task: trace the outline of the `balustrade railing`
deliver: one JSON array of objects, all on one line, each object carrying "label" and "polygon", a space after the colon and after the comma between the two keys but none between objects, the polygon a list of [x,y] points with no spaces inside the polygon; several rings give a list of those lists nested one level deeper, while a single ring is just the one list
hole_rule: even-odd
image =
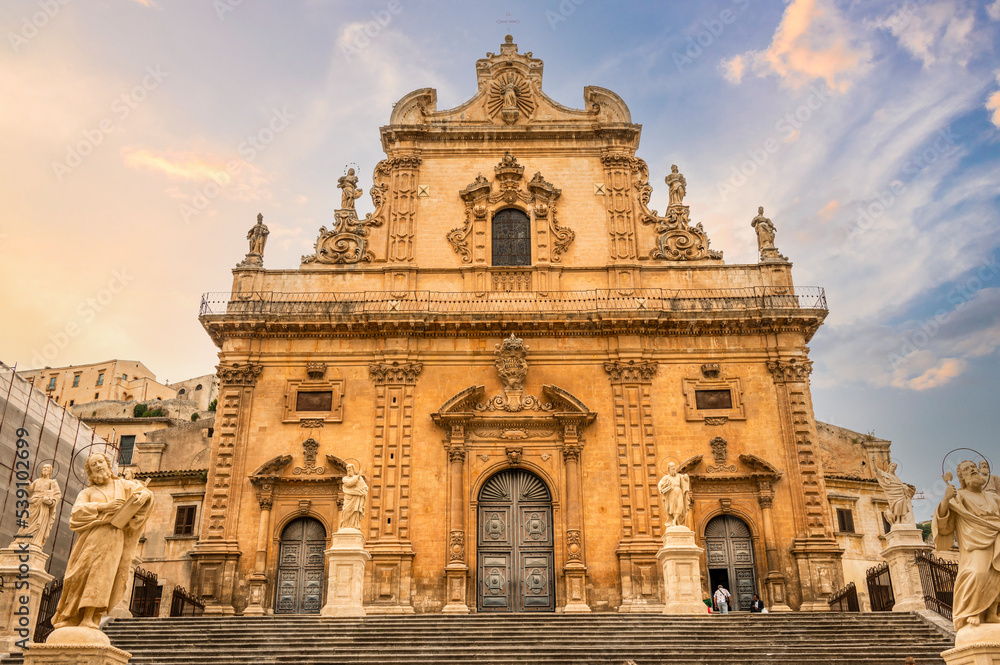
[{"label": "balustrade railing", "polygon": [[412,291],[401,295],[382,291],[342,292],[310,292],[294,293],[266,291],[207,293],[202,296],[200,316],[278,316],[282,315],[347,316],[375,315],[524,314],[633,314],[637,315],[673,312],[762,312],[778,310],[827,310],[825,290],[820,287],[749,287],[728,289],[613,289],[574,291],[493,291],[480,294],[469,292]]},{"label": "balustrade railing", "polygon": [[834,593],[828,601],[831,611],[840,612],[860,612],[860,607],[858,595],[855,583],[850,581],[845,587]]}]

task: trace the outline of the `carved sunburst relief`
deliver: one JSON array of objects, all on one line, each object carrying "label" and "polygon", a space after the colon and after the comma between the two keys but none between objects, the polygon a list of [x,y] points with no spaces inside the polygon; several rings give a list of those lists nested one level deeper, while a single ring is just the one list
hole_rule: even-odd
[{"label": "carved sunburst relief", "polygon": [[530,116],[535,106],[528,81],[513,72],[509,72],[496,78],[491,84],[487,107],[489,116],[495,118],[499,113],[507,124],[514,124],[522,112],[526,116]]}]

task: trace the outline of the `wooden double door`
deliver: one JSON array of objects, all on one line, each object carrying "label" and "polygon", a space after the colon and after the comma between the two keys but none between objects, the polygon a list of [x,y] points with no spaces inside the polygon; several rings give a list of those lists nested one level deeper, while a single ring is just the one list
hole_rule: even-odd
[{"label": "wooden double door", "polygon": [[745,522],[738,518],[730,515],[722,515],[712,519],[706,527],[705,536],[711,593],[714,593],[720,583],[730,592],[732,598],[732,610],[749,611],[756,589],[756,580],[753,543],[751,531]]},{"label": "wooden double door", "polygon": [[518,469],[511,469],[499,473],[488,480],[480,492],[477,531],[477,608],[484,612],[546,612],[555,610],[554,581],[554,550],[551,494],[542,480],[530,472]]},{"label": "wooden double door", "polygon": [[279,549],[279,561],[275,608],[275,614],[318,614],[323,604],[324,554],[326,542],[326,534],[323,526],[317,519],[302,517],[291,522],[283,529]]}]

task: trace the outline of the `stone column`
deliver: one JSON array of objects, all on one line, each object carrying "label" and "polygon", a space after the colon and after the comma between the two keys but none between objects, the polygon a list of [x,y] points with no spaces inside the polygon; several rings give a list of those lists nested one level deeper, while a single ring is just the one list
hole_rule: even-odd
[{"label": "stone column", "polygon": [[446,585],[447,603],[441,612],[446,613],[470,613],[467,601],[467,587],[468,567],[466,560],[464,469],[466,456],[465,441],[465,427],[463,423],[452,423],[450,441],[448,448],[449,462],[449,508],[448,513],[449,535],[446,571]]},{"label": "stone column", "polygon": [[759,493],[758,500],[761,508],[766,556],[767,574],[765,578],[768,599],[770,603],[770,611],[774,612],[793,611],[787,604],[784,575],[780,571],[780,563],[773,523],[772,505],[774,496],[771,480],[759,479],[758,484]]},{"label": "stone column", "polygon": [[258,499],[261,511],[259,523],[257,545],[254,564],[254,571],[248,579],[248,605],[244,611],[244,615],[251,616],[261,616],[267,613],[264,607],[264,601],[266,593],[266,559],[268,535],[270,531],[270,519],[273,496],[273,485],[269,483],[261,483],[258,492]]},{"label": "stone column", "polygon": [[579,440],[579,423],[567,421],[564,425],[563,456],[565,473],[566,501],[566,563],[563,570],[566,587],[565,613],[588,613],[592,610],[587,603],[586,590],[586,570],[582,539],[582,503],[579,460],[583,445]]},{"label": "stone column", "polygon": [[912,525],[895,524],[886,535],[886,548],[879,554],[889,565],[895,600],[893,611],[906,612],[922,610],[926,608],[918,569],[914,561],[917,552],[929,552],[933,548],[924,542],[921,530]]},{"label": "stone column", "polygon": [[[0,550],[0,576],[4,581],[4,593],[0,593],[0,659],[6,654],[18,653],[23,650],[19,644],[27,644],[32,640],[40,606],[42,592],[46,584],[54,578],[47,573],[45,567],[49,557],[38,548],[28,544],[28,540],[15,539],[11,546]],[[27,582],[26,588],[18,588],[19,583]]]}]

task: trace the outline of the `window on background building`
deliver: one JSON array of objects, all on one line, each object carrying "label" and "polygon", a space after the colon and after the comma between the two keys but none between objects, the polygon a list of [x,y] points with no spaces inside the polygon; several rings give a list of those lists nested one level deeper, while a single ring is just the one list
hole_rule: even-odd
[{"label": "window on background building", "polygon": [[102,386],[104,381],[104,372],[100,372],[96,383],[97,386]]},{"label": "window on background building", "polygon": [[69,403],[70,406],[73,406],[75,403],[75,401],[71,399]]},{"label": "window on background building", "polygon": [[891,531],[891,525],[885,517],[885,516],[881,509],[879,509],[879,515],[880,515],[883,527],[883,534],[886,535]]},{"label": "window on background building", "polygon": [[178,396],[180,396],[186,394],[186,389],[183,388],[178,391]]},{"label": "window on background building", "polygon": [[80,380],[81,376],[80,374],[75,374],[74,377],[72,386],[74,387],[78,387],[79,385]]},{"label": "window on background building", "polygon": [[494,217],[492,223],[492,266],[531,266],[530,220],[523,212],[513,209],[506,209],[498,212]]},{"label": "window on background building", "polygon": [[203,390],[201,389],[203,388],[202,384],[198,384],[197,386],[196,384],[195,391]]},{"label": "window on background building", "polygon": [[48,386],[48,390],[52,390],[55,388],[56,384],[56,376],[55,378],[54,376],[50,378]]},{"label": "window on background building", "polygon": [[122,380],[127,380],[127,374],[123,373],[122,378]]},{"label": "window on background building", "polygon": [[851,509],[844,509],[838,508],[837,510],[838,530],[843,533],[855,533],[855,530],[853,517],[853,513]]},{"label": "window on background building", "polygon": [[195,519],[197,506],[189,505],[191,506],[178,506],[175,522],[174,535],[179,536],[194,535]]},{"label": "window on background building", "polygon": [[121,465],[130,465],[132,462],[136,436],[134,435],[123,435],[120,440],[120,448],[118,462]]},{"label": "window on background building", "polygon": [[96,393],[95,391],[94,398],[95,400],[99,399],[99,393]]}]

